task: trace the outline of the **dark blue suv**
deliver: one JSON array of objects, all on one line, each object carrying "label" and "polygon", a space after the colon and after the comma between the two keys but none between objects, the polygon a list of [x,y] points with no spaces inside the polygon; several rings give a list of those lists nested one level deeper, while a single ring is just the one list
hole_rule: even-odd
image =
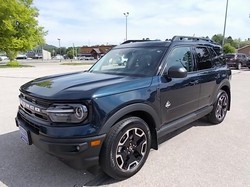
[{"label": "dark blue suv", "polygon": [[220,54],[221,47],[209,39],[180,36],[176,36],[170,41],[127,41],[113,49],[104,56],[86,72],[80,72],[50,76],[36,79],[21,86],[20,91],[20,104],[16,119],[16,123],[20,130],[21,138],[29,145],[33,144],[45,151],[59,158],[74,168],[88,168],[95,165],[100,165],[104,172],[116,179],[125,179],[135,174],[144,164],[151,148],[158,150],[158,143],[160,138],[204,116],[213,124],[222,123],[230,106],[230,83],[231,73]]}]

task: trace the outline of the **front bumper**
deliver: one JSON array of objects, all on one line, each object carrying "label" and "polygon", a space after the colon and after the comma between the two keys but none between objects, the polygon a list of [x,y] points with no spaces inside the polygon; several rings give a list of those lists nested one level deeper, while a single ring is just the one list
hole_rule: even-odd
[{"label": "front bumper", "polygon": [[[16,119],[16,124],[20,129],[21,134],[22,138],[26,132],[25,138],[25,142],[29,144],[33,144],[46,152],[57,157],[67,164],[76,169],[85,169],[99,164],[99,156],[102,144],[105,138],[105,134],[97,136],[84,138],[72,137],[65,138],[53,137],[47,136],[41,133],[36,131],[30,126],[24,120],[17,116]],[[91,144],[91,142],[95,142],[100,140],[100,144],[96,145],[97,144]]]}]

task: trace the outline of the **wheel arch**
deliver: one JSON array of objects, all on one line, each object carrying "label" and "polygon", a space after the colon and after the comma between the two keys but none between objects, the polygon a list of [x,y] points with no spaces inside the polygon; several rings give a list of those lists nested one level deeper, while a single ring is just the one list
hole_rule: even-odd
[{"label": "wheel arch", "polygon": [[223,79],[221,82],[217,83],[216,89],[214,91],[212,97],[211,103],[212,105],[216,102],[218,98],[218,94],[220,91],[221,90],[225,91],[228,95],[229,102],[228,111],[230,110],[231,104],[231,90],[230,81],[231,77],[229,75],[228,77]]},{"label": "wheel arch", "polygon": [[151,133],[152,141],[151,148],[158,150],[158,143],[156,129],[159,127],[160,123],[159,117],[154,109],[150,106],[146,104],[139,103],[137,104],[132,104],[125,107],[119,110],[112,115],[105,123],[101,129],[99,133],[100,134],[108,133],[110,129],[113,126],[119,121],[129,116],[133,116],[138,117],[142,119],[147,123]]},{"label": "wheel arch", "polygon": [[226,92],[228,96],[229,101],[228,110],[229,112],[231,105],[231,94],[229,86],[225,85],[220,88],[220,89]]}]

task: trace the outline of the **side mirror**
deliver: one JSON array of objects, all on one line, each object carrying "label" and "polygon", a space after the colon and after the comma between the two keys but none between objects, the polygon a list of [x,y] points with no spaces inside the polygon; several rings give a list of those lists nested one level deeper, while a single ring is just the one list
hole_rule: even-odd
[{"label": "side mirror", "polygon": [[184,67],[180,66],[173,66],[169,68],[168,71],[164,72],[164,75],[168,77],[169,78],[183,78],[187,76],[187,71]]}]

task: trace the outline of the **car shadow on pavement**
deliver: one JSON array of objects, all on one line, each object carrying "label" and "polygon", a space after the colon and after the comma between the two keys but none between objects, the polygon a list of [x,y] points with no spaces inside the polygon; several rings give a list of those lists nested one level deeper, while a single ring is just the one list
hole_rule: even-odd
[{"label": "car shadow on pavement", "polygon": [[201,126],[205,127],[209,126],[213,126],[216,124],[212,124],[208,122],[206,117],[204,117],[202,118],[197,120],[189,124],[187,124],[187,125],[172,132],[164,136],[160,139],[158,143],[160,144],[165,142],[166,141],[167,141],[184,132],[193,127]]},{"label": "car shadow on pavement", "polygon": [[19,131],[15,131],[10,133],[0,135],[0,186],[61,186],[59,187],[68,186],[76,187],[85,186],[94,186],[106,184],[115,183],[116,181],[112,179],[99,170],[94,173],[84,170],[76,170],[71,168],[56,158],[41,151],[34,146],[35,145],[30,146],[26,145],[19,137]]}]

